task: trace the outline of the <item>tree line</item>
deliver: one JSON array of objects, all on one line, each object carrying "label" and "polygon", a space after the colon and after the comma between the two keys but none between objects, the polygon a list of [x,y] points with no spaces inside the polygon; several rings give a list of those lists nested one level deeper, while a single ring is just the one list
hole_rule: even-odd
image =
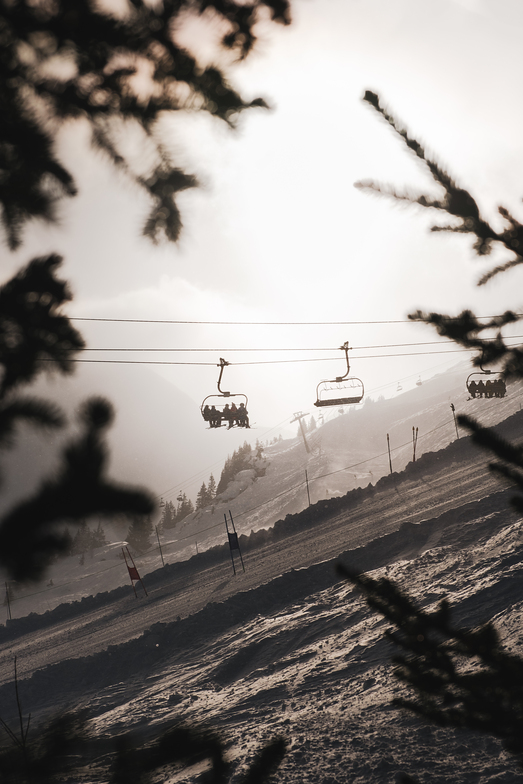
[{"label": "tree line", "polygon": [[[79,556],[81,564],[85,554],[111,543],[100,520],[95,528],[91,528],[85,519],[79,525],[73,537],[68,527],[64,534],[67,544],[61,556]],[[124,541],[137,553],[143,553],[150,549],[153,543],[152,539],[154,528],[151,515],[134,515],[129,518],[129,526]]]},{"label": "tree line", "polygon": [[[240,471],[253,467],[253,453],[257,460],[263,457],[263,443],[257,439],[255,449],[246,442],[226,458],[218,483],[217,484],[212,472],[207,483],[203,482],[197,494],[195,504],[188,498],[185,492],[181,492],[177,499],[177,505],[172,501],[160,501],[161,513],[159,526],[162,530],[172,528],[195,510],[203,509],[213,504],[216,500],[218,495],[223,492]],[[283,440],[281,435],[272,439],[271,444]]]}]

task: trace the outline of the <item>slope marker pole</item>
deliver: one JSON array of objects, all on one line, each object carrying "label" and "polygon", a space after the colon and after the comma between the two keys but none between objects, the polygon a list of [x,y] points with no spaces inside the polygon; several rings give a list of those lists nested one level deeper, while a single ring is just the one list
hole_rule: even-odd
[{"label": "slope marker pole", "polygon": [[231,512],[229,509],[229,514],[232,527],[234,534],[236,549],[237,549],[240,556],[240,559],[242,564],[243,572],[245,572],[245,569],[242,555],[241,550],[239,544],[238,537],[234,524]]},{"label": "slope marker pole", "polygon": [[160,553],[162,562],[162,566],[165,566],[165,564],[162,549],[158,531],[158,526],[155,527],[158,542],[159,546]]},{"label": "slope marker pole", "polygon": [[6,596],[6,600],[8,609],[9,619],[12,620],[11,607],[10,600],[9,589],[7,581],[5,582]]},{"label": "slope marker pole", "polygon": [[[133,558],[127,545],[124,551],[124,547],[122,550],[125,561],[136,598],[138,598],[133,580],[139,581],[140,582],[146,596],[148,596],[148,594],[142,579],[141,578],[138,571]],[[129,557],[132,566],[129,565],[128,560],[127,562],[127,556]],[[126,555],[125,550],[128,552],[126,557]]]},{"label": "slope marker pole", "polygon": [[416,460],[416,448],[418,436],[418,427],[414,428],[414,426],[412,427],[413,447],[413,462],[417,461]]},{"label": "slope marker pole", "polygon": [[226,528],[228,539],[230,550],[230,552],[234,575],[236,575],[236,571],[234,561],[232,550],[231,541],[231,535],[229,531],[226,513],[224,513],[224,517]]},{"label": "slope marker pole", "polygon": [[308,505],[310,508],[311,504],[309,488],[309,483],[308,478],[307,469],[305,469],[306,486],[307,490],[308,500]]}]

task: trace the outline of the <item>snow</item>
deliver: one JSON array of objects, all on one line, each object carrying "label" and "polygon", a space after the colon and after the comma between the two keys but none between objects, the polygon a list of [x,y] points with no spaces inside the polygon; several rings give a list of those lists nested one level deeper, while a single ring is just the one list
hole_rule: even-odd
[{"label": "snow", "polygon": [[[299,472],[328,471],[348,457],[375,456],[375,438],[365,419],[370,446],[360,443],[343,452],[348,424],[355,435],[366,407],[326,423],[319,431],[322,447],[309,457],[298,441],[265,449],[268,465],[265,475],[254,479],[248,470],[224,505],[191,516],[161,543],[168,564],[163,569],[157,549],[136,561],[149,593],[135,598],[120,556],[122,542],[99,550],[80,567],[75,558],[61,563],[52,574],[53,584],[12,603],[20,618],[0,628],[0,698],[3,718],[15,715],[11,662],[17,655],[22,703],[35,724],[54,711],[76,706],[88,710],[91,731],[105,737],[131,731],[144,743],[175,723],[213,727],[226,741],[236,783],[261,744],[279,734],[287,740],[288,752],[274,781],[290,784],[301,782],[390,782],[401,771],[423,782],[516,782],[520,770],[495,740],[469,732],[444,730],[391,707],[390,701],[402,688],[392,675],[390,644],[383,638],[384,622],[367,608],[357,591],[338,579],[334,567],[337,560],[392,579],[424,607],[448,597],[457,623],[472,626],[493,619],[508,650],[522,655],[522,591],[523,527],[508,505],[512,491],[497,483],[486,467],[487,456],[463,437],[457,442],[451,421],[443,437],[448,398],[430,405],[420,397],[420,405],[398,398],[373,405],[377,420],[393,412],[383,431],[395,437],[417,421],[435,432],[418,446],[421,457],[407,466],[413,447],[395,451],[396,473],[387,477],[388,462],[370,487],[331,502],[322,500],[307,509],[303,485],[277,500],[281,489],[297,481]],[[225,540],[225,526],[201,530],[223,520],[223,509],[231,508],[240,533],[261,530],[250,539],[241,538],[246,570],[234,577],[227,549],[209,549]],[[508,417],[499,432],[521,441],[523,429],[517,394],[497,407],[483,407],[482,418],[493,424]],[[203,762],[169,773],[168,782],[196,782],[209,763]],[[102,780],[102,759],[86,759],[83,781]],[[265,523],[282,518],[293,509],[303,513],[276,525],[273,536],[260,533]],[[331,495],[341,492],[348,472],[325,478]],[[460,408],[476,414],[479,401],[464,402]],[[207,550],[195,556],[194,536]],[[48,605],[60,604],[54,612],[44,613]],[[263,501],[263,512],[248,509]],[[412,413],[402,417],[400,404]]]}]

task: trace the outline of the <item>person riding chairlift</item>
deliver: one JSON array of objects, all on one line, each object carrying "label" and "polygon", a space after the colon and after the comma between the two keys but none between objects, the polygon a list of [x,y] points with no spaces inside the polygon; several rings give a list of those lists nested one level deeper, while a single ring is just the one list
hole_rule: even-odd
[{"label": "person riding chairlift", "polygon": [[222,413],[222,417],[228,422],[229,429],[232,425],[231,410],[228,403],[224,406]]},{"label": "person riding chairlift", "polygon": [[233,401],[230,408],[230,412],[229,429],[235,425],[239,425],[238,414],[238,409],[234,402]]},{"label": "person riding chairlift", "polygon": [[238,409],[238,421],[239,425],[243,427],[250,428],[248,413],[244,403],[241,403]]},{"label": "person riding chairlift", "polygon": [[209,415],[210,427],[221,427],[221,413],[216,408],[214,404],[210,410]]}]

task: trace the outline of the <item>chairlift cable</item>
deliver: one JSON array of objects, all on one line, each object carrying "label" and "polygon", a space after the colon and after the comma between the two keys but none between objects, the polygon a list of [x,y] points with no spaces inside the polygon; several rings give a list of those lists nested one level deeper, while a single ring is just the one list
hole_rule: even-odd
[{"label": "chairlift cable", "polygon": [[[77,363],[92,364],[124,364],[147,365],[178,366],[197,366],[216,367],[216,362],[184,362],[165,360],[129,360],[89,359],[73,358],[68,361]],[[353,358],[359,360],[363,360],[402,357],[418,357],[452,353],[475,352],[476,348],[459,348],[452,350],[431,351],[419,352],[410,352],[355,356]],[[297,359],[289,360],[270,360],[246,362],[240,362],[230,363],[230,365],[235,367],[261,365],[290,364],[316,362],[335,361],[339,362],[339,357],[329,357],[323,358],[318,358]],[[43,358],[39,361],[46,362],[51,362],[56,361],[51,358]]]},{"label": "chairlift cable", "polygon": [[[111,351],[120,352],[167,352],[190,353],[205,352],[219,354],[235,352],[296,352],[331,351],[335,348],[331,346],[329,347],[295,347],[289,348],[275,347],[261,348],[257,347],[241,348],[166,348],[156,347],[152,348],[134,347],[106,347],[102,348],[92,347],[86,347],[81,351],[107,352]],[[352,346],[352,350],[367,350],[391,348],[398,348],[418,346],[441,345],[454,343],[456,341],[448,340],[414,342],[394,344],[385,344],[358,346]],[[523,335],[510,335],[505,339],[523,339]],[[495,340],[498,338],[492,337],[488,337],[483,340]]]},{"label": "chairlift cable", "polygon": [[[418,324],[422,322],[411,319],[395,320],[340,321],[306,321],[212,321],[190,320],[149,319],[127,318],[93,317],[78,317],[70,317],[70,321],[77,321],[119,323],[139,323],[185,325],[240,326],[346,326],[369,325],[410,324]],[[497,316],[476,316],[477,320],[490,320],[501,317],[499,313]],[[520,318],[523,314],[515,313]],[[458,319],[459,316],[450,318]]]}]

